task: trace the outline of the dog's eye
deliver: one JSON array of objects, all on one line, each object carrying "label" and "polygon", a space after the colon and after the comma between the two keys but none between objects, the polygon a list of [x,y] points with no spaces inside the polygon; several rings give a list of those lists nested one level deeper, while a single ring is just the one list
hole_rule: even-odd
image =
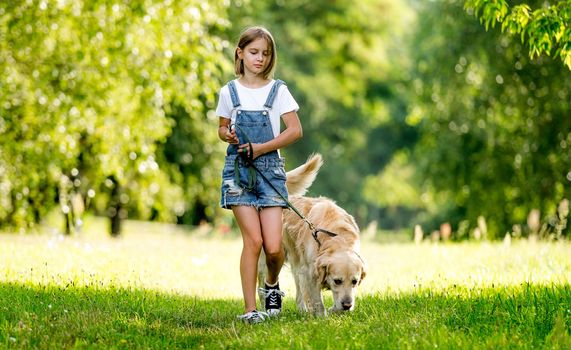
[{"label": "dog's eye", "polygon": [[334,279],[334,283],[337,285],[341,285],[343,281],[340,279]]},{"label": "dog's eye", "polygon": [[357,280],[355,279],[353,279],[352,282],[353,285],[356,285],[357,284]]}]

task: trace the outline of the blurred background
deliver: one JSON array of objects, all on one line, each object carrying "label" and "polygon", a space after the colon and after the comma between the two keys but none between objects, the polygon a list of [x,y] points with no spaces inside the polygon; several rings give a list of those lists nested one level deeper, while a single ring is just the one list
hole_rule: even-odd
[{"label": "blurred background", "polygon": [[[220,87],[233,78],[233,53],[239,34],[247,25],[265,25],[273,34],[278,46],[277,78],[283,79],[302,108],[299,112],[305,138],[284,150],[287,171],[299,165],[314,151],[322,154],[326,162],[308,195],[331,197],[355,217],[365,234],[382,239],[429,239],[438,240],[502,239],[506,236],[560,239],[569,236],[568,214],[571,195],[571,27],[571,6],[563,1],[545,1],[379,0],[263,0],[221,1],[175,0],[4,1],[0,5],[0,230],[19,233],[33,232],[49,219],[65,234],[79,234],[88,215],[108,218],[107,233],[120,236],[124,219],[170,223],[228,234],[237,232],[230,212],[218,208],[220,178],[226,145],[217,138],[218,118],[214,112]],[[534,15],[542,15],[542,22],[535,26]]]}]

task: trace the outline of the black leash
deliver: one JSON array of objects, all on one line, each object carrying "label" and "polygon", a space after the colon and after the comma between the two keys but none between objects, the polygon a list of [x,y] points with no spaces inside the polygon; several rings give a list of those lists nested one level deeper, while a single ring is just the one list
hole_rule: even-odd
[{"label": "black leash", "polygon": [[[247,135],[238,125],[232,124],[230,127],[230,131],[234,128],[238,128],[244,136],[248,144],[249,152],[241,152],[239,148],[239,155],[246,160],[248,167],[258,173],[270,186],[286,203],[286,205],[296,213],[308,226],[312,232],[312,236],[318,245],[319,250],[321,247],[321,243],[318,238],[318,233],[321,232],[333,237],[337,236],[337,234],[333,232],[324,229],[318,228],[303,215],[299,211],[267,178],[254,164],[253,153],[253,147],[251,142]],[[253,189],[256,181],[252,181],[252,176],[249,176],[249,183],[246,189]],[[238,158],[235,159],[235,174],[239,172],[238,165]]]}]

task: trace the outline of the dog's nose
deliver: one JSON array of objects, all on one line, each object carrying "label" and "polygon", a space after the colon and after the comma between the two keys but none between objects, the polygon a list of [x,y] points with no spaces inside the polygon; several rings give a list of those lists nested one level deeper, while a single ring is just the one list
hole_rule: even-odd
[{"label": "dog's nose", "polygon": [[343,310],[350,310],[352,307],[352,303],[348,302],[343,302],[342,304]]}]

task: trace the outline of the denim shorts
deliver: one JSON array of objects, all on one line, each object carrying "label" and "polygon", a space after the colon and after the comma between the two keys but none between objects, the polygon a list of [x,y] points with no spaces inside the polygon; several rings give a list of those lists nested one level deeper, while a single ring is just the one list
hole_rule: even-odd
[{"label": "denim shorts", "polygon": [[[287,207],[286,203],[280,196],[267,182],[260,174],[256,172],[255,186],[253,190],[247,190],[245,184],[248,184],[249,170],[244,160],[236,155],[227,155],[222,175],[221,199],[220,204],[221,208],[229,209],[233,206],[243,205],[246,206],[252,206],[258,209],[265,207]],[[281,194],[288,199],[287,189],[285,185],[286,175],[284,166],[285,162],[284,158],[262,156],[254,160],[254,164]],[[235,177],[235,160],[237,156],[239,161],[240,184],[236,184]]]}]

